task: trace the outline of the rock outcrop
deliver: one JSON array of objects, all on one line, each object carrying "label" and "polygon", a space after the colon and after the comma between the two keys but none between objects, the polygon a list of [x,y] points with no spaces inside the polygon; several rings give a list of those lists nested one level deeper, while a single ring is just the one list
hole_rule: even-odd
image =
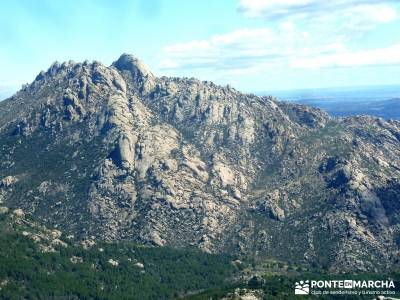
[{"label": "rock outcrop", "polygon": [[124,54],[109,67],[97,62],[57,63],[38,75],[34,82],[0,104],[0,202],[3,214],[18,208],[42,222],[85,241],[106,240],[127,240],[159,246],[185,247],[193,246],[208,252],[226,252],[295,261],[299,264],[315,264],[337,271],[357,269],[375,271],[397,267],[400,243],[400,122],[370,117],[332,118],[318,109],[279,102],[274,98],[243,94],[228,86],[222,87],[206,81],[184,78],[157,77],[137,58]]}]

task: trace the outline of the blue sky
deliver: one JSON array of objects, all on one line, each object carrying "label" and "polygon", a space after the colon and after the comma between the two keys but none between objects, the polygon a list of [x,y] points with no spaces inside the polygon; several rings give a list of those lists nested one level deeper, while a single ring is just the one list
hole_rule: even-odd
[{"label": "blue sky", "polygon": [[59,1],[47,0],[6,0],[0,2],[0,95],[8,95],[18,89],[23,83],[31,82],[39,71],[47,69],[53,61],[69,61],[98,60],[109,65],[124,52],[134,54],[145,62],[156,75],[186,76],[215,81],[220,84],[230,84],[241,90],[250,92],[345,86],[360,86],[400,84],[400,1],[374,0],[208,0],[198,1],[176,0],[113,0]]}]

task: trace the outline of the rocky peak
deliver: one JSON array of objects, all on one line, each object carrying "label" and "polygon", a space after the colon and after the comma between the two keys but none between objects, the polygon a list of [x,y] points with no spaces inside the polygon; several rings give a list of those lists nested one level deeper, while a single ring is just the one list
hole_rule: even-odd
[{"label": "rocky peak", "polygon": [[133,90],[137,91],[141,94],[146,94],[150,92],[154,88],[156,79],[148,67],[142,62],[138,59],[132,55],[128,54],[122,54],[119,59],[112,64],[112,65],[126,80],[130,85]]},{"label": "rocky peak", "polygon": [[117,61],[116,61],[111,65],[113,66],[120,71],[129,71],[131,74],[133,78],[143,77],[150,78],[154,78],[154,76],[150,70],[144,63],[134,56],[130,54],[122,54]]},{"label": "rocky peak", "polygon": [[64,75],[69,72],[76,67],[81,65],[71,60],[61,63],[57,61],[56,61],[50,66],[46,72],[45,71],[41,71],[37,76],[34,81],[39,81],[49,77],[54,77],[58,75],[59,74],[64,74]]}]

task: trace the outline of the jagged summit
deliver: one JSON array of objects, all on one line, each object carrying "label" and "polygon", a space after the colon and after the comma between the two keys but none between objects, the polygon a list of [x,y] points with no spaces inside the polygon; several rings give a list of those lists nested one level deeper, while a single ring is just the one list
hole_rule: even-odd
[{"label": "jagged summit", "polygon": [[[124,53],[114,62],[110,65],[118,70],[118,71],[130,73],[131,77],[136,80],[145,79],[153,79],[155,77],[151,71],[143,62],[133,55]],[[48,76],[54,76],[65,71],[72,71],[77,68],[94,67],[105,67],[102,63],[98,61],[94,61],[91,63],[87,60],[77,63],[71,60],[60,63],[61,62],[56,61],[45,71],[41,71],[37,76],[35,80],[41,80]]]},{"label": "jagged summit", "polygon": [[382,270],[396,267],[399,263],[400,231],[400,122],[371,118],[351,118],[335,119],[316,109],[241,93],[233,89],[194,79],[156,77],[135,57],[124,54],[109,67],[97,62],[54,64],[36,80],[13,97],[0,103],[0,202],[11,209],[19,208],[47,225],[55,226],[79,238],[93,237],[105,240],[130,240],[138,243],[177,247],[196,247],[208,252],[227,252],[246,256],[267,257],[323,266],[333,271],[352,270]]},{"label": "jagged summit", "polygon": [[132,73],[133,77],[141,76],[148,77],[154,77],[154,76],[150,70],[143,62],[133,55],[124,53],[119,57],[120,58],[111,65],[121,71],[126,70],[124,71],[129,71]]}]

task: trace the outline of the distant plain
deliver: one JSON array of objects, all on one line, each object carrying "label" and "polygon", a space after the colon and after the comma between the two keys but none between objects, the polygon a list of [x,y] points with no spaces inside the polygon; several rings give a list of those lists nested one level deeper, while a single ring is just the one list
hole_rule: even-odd
[{"label": "distant plain", "polygon": [[370,115],[380,117],[387,119],[395,119],[400,120],[400,86],[394,85],[389,86],[355,87],[336,88],[316,89],[281,91],[262,92],[256,94],[263,95],[272,95],[277,97],[280,101],[284,101],[313,106],[321,109],[333,116],[340,117],[356,115]]}]

